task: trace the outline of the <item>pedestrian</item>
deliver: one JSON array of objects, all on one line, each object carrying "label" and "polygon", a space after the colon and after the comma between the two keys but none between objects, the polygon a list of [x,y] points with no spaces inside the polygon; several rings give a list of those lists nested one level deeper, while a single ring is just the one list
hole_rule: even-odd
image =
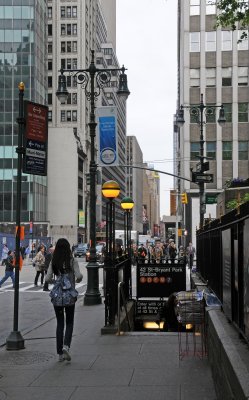
[{"label": "pedestrian", "polygon": [[28,244],[25,249],[25,255],[26,259],[29,259],[30,252],[30,248]]},{"label": "pedestrian", "polygon": [[[53,274],[58,278],[65,273],[69,277],[72,288],[75,288],[75,281],[80,282],[84,276],[80,273],[78,262],[74,259],[71,251],[69,242],[65,238],[61,238],[57,241],[53,255],[45,279],[48,283],[52,282]],[[57,352],[60,362],[65,360],[70,361],[71,357],[69,351],[71,344],[73,331],[74,321],[75,304],[64,306],[58,306],[54,305],[54,308],[57,321],[56,336],[56,342]],[[64,331],[65,314],[66,316],[66,323],[65,336]]]},{"label": "pedestrian", "polygon": [[187,254],[188,261],[188,265],[189,269],[192,269],[194,257],[195,257],[195,248],[192,244],[192,242],[189,242],[189,245],[186,250]]},{"label": "pedestrian", "polygon": [[41,286],[43,286],[44,275],[45,263],[45,247],[42,245],[41,245],[33,261],[33,266],[35,267],[36,273],[34,284],[36,286],[38,286],[38,281],[40,274],[41,276]]},{"label": "pedestrian", "polygon": [[173,240],[171,241],[170,242],[168,248],[169,258],[173,261],[176,257],[177,251],[176,246]]},{"label": "pedestrian", "polygon": [[7,256],[7,257],[5,260],[5,273],[4,277],[0,280],[0,286],[9,278],[11,278],[13,286],[14,289],[15,284],[14,264],[14,253],[10,250],[9,249]]},{"label": "pedestrian", "polygon": [[[53,251],[54,253],[54,248],[52,244],[49,247],[49,248],[45,255],[44,272],[45,276],[46,275],[49,267],[49,265],[52,259]],[[48,283],[45,278],[45,282],[43,287],[43,291],[49,291],[48,284]]]},{"label": "pedestrian", "polygon": [[1,263],[2,267],[5,263],[6,259],[7,259],[9,250],[6,244],[4,242],[2,249],[2,256],[1,254],[2,264]]},{"label": "pedestrian", "polygon": [[144,245],[142,243],[141,245],[138,249],[138,262],[143,263],[141,264],[145,263],[145,260],[147,255],[147,251]]}]

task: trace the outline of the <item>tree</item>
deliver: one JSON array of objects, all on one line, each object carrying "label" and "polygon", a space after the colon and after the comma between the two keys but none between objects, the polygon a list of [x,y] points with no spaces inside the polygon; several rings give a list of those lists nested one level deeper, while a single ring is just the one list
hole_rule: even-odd
[{"label": "tree", "polygon": [[217,26],[225,27],[229,27],[233,30],[240,28],[243,32],[240,39],[247,37],[247,33],[244,31],[248,29],[249,21],[249,4],[248,0],[217,0],[217,7],[220,13],[217,17]]}]

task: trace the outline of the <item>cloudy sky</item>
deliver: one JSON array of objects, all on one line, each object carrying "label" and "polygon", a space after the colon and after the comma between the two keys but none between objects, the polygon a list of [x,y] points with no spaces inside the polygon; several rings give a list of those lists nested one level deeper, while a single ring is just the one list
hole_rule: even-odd
[{"label": "cloudy sky", "polygon": [[[131,93],[127,102],[127,134],[136,136],[143,153],[144,161],[154,164],[154,168],[173,174],[173,115],[176,109],[177,81],[177,0],[117,0],[117,54],[120,64],[128,68],[128,86]],[[166,175],[160,174],[160,181],[161,193],[160,200],[161,206],[160,215],[169,215],[169,190],[173,188],[173,178]]]}]

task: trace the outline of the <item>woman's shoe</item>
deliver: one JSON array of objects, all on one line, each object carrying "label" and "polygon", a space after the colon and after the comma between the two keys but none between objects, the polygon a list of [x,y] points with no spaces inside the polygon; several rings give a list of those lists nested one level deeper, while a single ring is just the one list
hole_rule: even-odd
[{"label": "woman's shoe", "polygon": [[59,354],[58,360],[59,362],[63,362],[64,360],[65,359],[63,354]]},{"label": "woman's shoe", "polygon": [[63,349],[63,355],[65,360],[70,361],[71,359],[71,357],[69,353],[69,348],[68,346],[64,346]]}]

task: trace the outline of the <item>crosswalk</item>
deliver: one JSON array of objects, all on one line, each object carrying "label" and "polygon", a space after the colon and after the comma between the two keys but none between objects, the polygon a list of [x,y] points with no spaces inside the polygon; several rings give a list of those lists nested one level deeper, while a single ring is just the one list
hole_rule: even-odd
[{"label": "crosswalk", "polygon": [[[43,286],[34,286],[34,284],[35,283],[19,281],[19,292],[37,293],[41,293],[46,294],[49,292],[43,291]],[[0,289],[0,294],[6,292],[13,292],[14,290],[12,282],[4,284],[3,284],[1,288]],[[77,283],[76,286],[75,286],[81,296],[84,295],[86,288],[86,283],[82,282],[81,283]],[[54,285],[49,285],[49,289],[51,290],[53,286]]]}]

